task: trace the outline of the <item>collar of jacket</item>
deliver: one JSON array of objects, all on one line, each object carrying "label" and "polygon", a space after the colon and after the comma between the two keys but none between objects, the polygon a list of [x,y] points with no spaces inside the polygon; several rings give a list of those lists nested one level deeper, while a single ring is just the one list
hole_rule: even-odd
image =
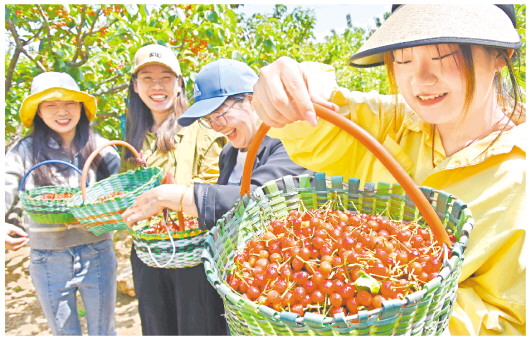
[{"label": "collar of jacket", "polygon": [[503,154],[507,154],[516,149],[526,153],[528,136],[526,123],[522,123],[507,131],[495,131],[484,138],[472,144],[449,157],[437,166],[446,169],[451,169],[465,166],[469,166],[479,164],[492,157]]}]

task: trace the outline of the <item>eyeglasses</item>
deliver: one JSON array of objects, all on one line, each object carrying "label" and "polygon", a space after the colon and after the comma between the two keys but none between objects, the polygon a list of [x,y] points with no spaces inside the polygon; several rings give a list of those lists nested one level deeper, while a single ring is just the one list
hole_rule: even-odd
[{"label": "eyeglasses", "polygon": [[207,118],[205,117],[199,119],[199,123],[205,127],[212,130],[214,125],[218,127],[218,128],[222,128],[226,126],[227,125],[227,121],[225,117],[224,117],[234,106],[237,102],[238,101],[234,101],[228,108],[228,109],[224,111],[224,113],[213,112],[208,116],[211,116]]}]

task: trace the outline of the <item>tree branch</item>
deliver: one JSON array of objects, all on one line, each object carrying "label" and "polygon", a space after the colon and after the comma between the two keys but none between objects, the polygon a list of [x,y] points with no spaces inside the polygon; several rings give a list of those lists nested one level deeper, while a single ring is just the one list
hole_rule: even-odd
[{"label": "tree branch", "polygon": [[36,31],[34,35],[25,41],[21,39],[11,19],[12,18],[8,18],[8,28],[12,35],[15,42],[15,50],[12,57],[9,65],[6,71],[5,88],[5,93],[6,97],[9,91],[12,84],[14,72],[17,63],[21,53],[23,53],[38,66],[41,70],[46,71],[42,64],[31,57],[24,48],[29,42],[38,37],[40,33],[40,29]]},{"label": "tree branch", "polygon": [[83,26],[84,26],[86,13],[86,5],[82,5],[80,11],[81,13],[81,17],[79,25],[77,25],[76,44],[76,50],[74,55],[72,59],[72,63],[76,63],[78,56],[79,58],[80,51],[82,52],[83,43],[83,38],[81,34]]},{"label": "tree branch", "polygon": [[104,84],[114,80],[115,79],[121,76],[120,74],[117,74],[99,83],[94,85],[93,88],[98,88],[102,86]]},{"label": "tree branch", "polygon": [[128,88],[128,84],[126,83],[125,83],[113,87],[105,91],[104,91],[93,93],[94,96],[101,96],[107,94],[116,93]]},{"label": "tree branch", "polygon": [[38,8],[39,13],[43,19],[44,27],[49,42],[53,41],[52,40],[51,32],[50,31],[50,27],[48,19],[40,5],[37,5],[37,10]]},{"label": "tree branch", "polygon": [[31,56],[27,51],[23,49],[21,52],[25,55],[32,61],[33,61],[42,72],[46,72],[47,71],[45,66],[40,62]]}]

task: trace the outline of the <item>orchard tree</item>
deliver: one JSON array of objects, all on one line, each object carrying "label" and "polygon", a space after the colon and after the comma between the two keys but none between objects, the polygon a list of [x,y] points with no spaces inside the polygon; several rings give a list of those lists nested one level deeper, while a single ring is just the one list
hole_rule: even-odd
[{"label": "orchard tree", "polygon": [[237,16],[230,5],[26,5],[7,5],[6,10],[6,28],[9,33],[7,44],[5,89],[6,105],[5,117],[7,146],[27,132],[19,123],[18,110],[24,97],[29,94],[32,79],[41,72],[50,71],[66,72],[74,78],[82,90],[95,95],[98,101],[98,115],[93,125],[105,138],[116,139],[122,138],[123,119],[126,108],[127,89],[130,81],[134,52],[142,46],[151,43],[157,43],[171,47],[180,60],[187,86],[190,90],[194,79],[189,78],[205,63],[216,58],[220,47],[226,44],[234,44],[234,37],[238,35]]},{"label": "orchard tree", "polygon": [[[28,132],[20,123],[18,113],[23,98],[29,94],[32,79],[43,71],[57,71],[69,73],[83,90],[96,96],[98,103],[98,114],[93,126],[107,139],[122,139],[128,87],[130,80],[134,54],[137,49],[149,43],[158,43],[172,48],[179,58],[188,95],[191,99],[193,82],[201,67],[217,58],[232,58],[245,62],[258,72],[260,68],[282,56],[289,56],[299,61],[317,61],[335,66],[338,84],[347,88],[362,91],[375,90],[382,93],[388,93],[385,67],[359,69],[346,66],[348,59],[373,32],[356,26],[346,15],[347,28],[341,33],[332,30],[322,43],[315,41],[314,32],[316,18],[313,10],[297,7],[289,13],[285,5],[275,5],[271,14],[254,14],[249,17],[237,13],[237,5],[206,4],[124,5],[55,5],[5,5],[6,46],[5,71],[5,139],[6,148]],[[523,40],[522,56],[515,64],[519,82],[525,89],[526,5],[516,5],[519,32]],[[384,18],[374,18],[375,26],[379,26]]]}]

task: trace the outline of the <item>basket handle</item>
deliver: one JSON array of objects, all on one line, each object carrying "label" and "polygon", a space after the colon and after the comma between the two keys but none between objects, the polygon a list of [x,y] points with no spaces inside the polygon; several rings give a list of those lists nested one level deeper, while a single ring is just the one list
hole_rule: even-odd
[{"label": "basket handle", "polygon": [[146,246],[148,250],[150,257],[153,261],[159,268],[163,268],[167,266],[172,262],[174,257],[176,254],[176,246],[170,231],[166,223],[166,230],[167,232],[173,249],[171,258],[164,264],[163,265],[159,264],[157,260],[155,258],[152,253],[149,245]]},{"label": "basket handle", "polygon": [[[46,160],[36,164],[33,166],[26,172],[21,181],[18,189],[19,191],[23,191],[24,189],[26,180],[30,173],[38,167],[42,166],[43,165],[54,163],[62,164],[67,166],[73,169],[81,175],[82,174],[81,170],[74,165],[65,161],[59,160]],[[86,184],[88,185],[88,181]]]},{"label": "basket handle", "polygon": [[128,143],[120,140],[112,140],[102,145],[92,152],[87,159],[82,170],[81,185],[80,184],[82,196],[84,201],[87,199],[86,194],[86,189],[85,182],[86,182],[90,165],[99,152],[103,149],[109,146],[116,145],[121,145],[126,147],[130,149],[130,150],[136,158],[141,158],[141,155],[137,152],[135,148]]},{"label": "basket handle", "polygon": [[[436,240],[441,244],[444,243],[450,246],[450,241],[447,233],[439,217],[427,199],[409,175],[404,170],[401,166],[381,144],[371,135],[352,121],[337,113],[318,104],[314,104],[315,111],[318,116],[348,132],[357,139],[375,155],[390,172],[406,192],[417,207],[432,231]],[[262,123],[251,143],[248,149],[247,155],[243,171],[240,194],[242,196],[250,194],[250,182],[255,158],[260,145],[264,137],[270,128],[264,123]]]},{"label": "basket handle", "polygon": [[[177,210],[177,215],[179,223],[179,231],[184,231],[185,227],[184,222],[184,218],[182,210]],[[173,175],[168,171],[165,176],[162,180],[162,184],[173,184],[175,183]],[[165,222],[167,222],[168,209],[164,208],[163,210]]]}]

